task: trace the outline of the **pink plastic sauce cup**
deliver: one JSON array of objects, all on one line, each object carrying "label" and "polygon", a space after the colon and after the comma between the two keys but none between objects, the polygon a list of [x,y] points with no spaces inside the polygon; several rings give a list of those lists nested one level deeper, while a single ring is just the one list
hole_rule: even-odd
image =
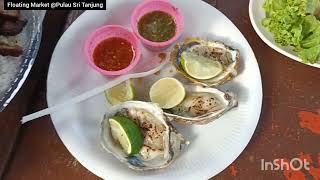
[{"label": "pink plastic sauce cup", "polygon": [[[140,43],[136,36],[125,28],[121,26],[117,25],[107,25],[98,29],[92,33],[86,41],[84,50],[86,56],[89,63],[94,69],[107,76],[115,76],[122,75],[127,73],[131,70],[137,65],[139,61],[141,56]],[[134,57],[129,66],[121,70],[117,71],[107,71],[98,67],[94,62],[93,55],[94,51],[98,44],[102,42],[102,41],[113,37],[117,37],[125,39],[132,44],[135,53]]]},{"label": "pink plastic sauce cup", "polygon": [[[184,30],[184,18],[182,13],[179,9],[169,2],[169,0],[145,0],[145,1],[138,5],[135,9],[131,17],[131,27],[136,36],[140,39],[143,45],[149,49],[155,51],[160,51],[166,49],[176,41],[177,41],[182,34]],[[174,19],[177,26],[176,33],[174,37],[167,41],[163,42],[153,42],[149,40],[148,40],[141,36],[138,29],[138,25],[139,21],[144,15],[154,11],[160,11],[165,12],[172,16]]]}]

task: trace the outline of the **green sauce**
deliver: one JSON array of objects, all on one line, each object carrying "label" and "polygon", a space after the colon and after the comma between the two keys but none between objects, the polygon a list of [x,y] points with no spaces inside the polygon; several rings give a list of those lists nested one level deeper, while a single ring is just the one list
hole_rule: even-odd
[{"label": "green sauce", "polygon": [[176,24],[172,16],[167,13],[160,11],[154,11],[144,15],[139,21],[138,25],[138,29],[141,36],[142,36],[146,39],[153,42],[164,42],[169,40],[175,36],[176,30]]}]

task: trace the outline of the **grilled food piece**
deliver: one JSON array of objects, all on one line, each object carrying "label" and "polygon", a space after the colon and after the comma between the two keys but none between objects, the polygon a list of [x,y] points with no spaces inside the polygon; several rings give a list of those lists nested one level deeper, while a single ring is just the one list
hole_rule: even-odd
[{"label": "grilled food piece", "polygon": [[[21,17],[21,15],[19,10],[5,10],[4,8],[4,4],[3,0],[0,0],[0,35],[7,36],[14,36],[20,34],[28,21],[25,18]],[[12,56],[17,57],[23,54],[23,48],[10,40],[9,41],[3,40],[5,41],[0,41],[0,55],[5,56]]]},{"label": "grilled food piece", "polygon": [[22,55],[23,51],[23,48],[21,46],[17,45],[10,45],[4,42],[0,42],[0,55],[5,56],[10,56],[17,57],[21,55]]},{"label": "grilled food piece", "polygon": [[[7,36],[13,36],[17,35],[21,33],[27,22],[27,19],[23,18],[21,15],[19,10],[5,10],[4,7],[4,1],[0,0],[0,35]],[[15,43],[8,39],[8,41],[6,40],[1,40],[0,43],[0,55],[5,56],[12,56],[17,57],[23,54],[23,48]]]},{"label": "grilled food piece", "polygon": [[19,19],[20,17],[20,11],[18,10],[4,10],[4,4],[3,0],[0,0],[0,19],[12,20],[14,21]]},{"label": "grilled food piece", "polygon": [[4,10],[4,4],[3,0],[0,0],[0,35],[9,36],[14,36],[20,33],[23,29],[27,22],[27,20],[21,17],[20,12],[19,10]]},{"label": "grilled food piece", "polygon": [[20,17],[19,19],[15,21],[7,20],[1,21],[0,19],[0,35],[9,36],[14,36],[20,33],[23,29],[27,22],[27,20]]}]

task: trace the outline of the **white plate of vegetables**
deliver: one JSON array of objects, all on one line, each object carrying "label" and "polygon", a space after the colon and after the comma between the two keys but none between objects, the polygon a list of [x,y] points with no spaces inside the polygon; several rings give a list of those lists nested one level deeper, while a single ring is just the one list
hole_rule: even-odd
[{"label": "white plate of vegetables", "polygon": [[265,43],[280,53],[290,58],[314,67],[320,68],[320,0],[250,0],[249,13],[251,22],[256,32]]}]

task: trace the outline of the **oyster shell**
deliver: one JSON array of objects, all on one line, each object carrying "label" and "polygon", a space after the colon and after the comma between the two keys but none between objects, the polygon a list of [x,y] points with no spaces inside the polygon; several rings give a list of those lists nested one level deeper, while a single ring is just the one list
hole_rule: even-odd
[{"label": "oyster shell", "polygon": [[[179,73],[192,82],[198,84],[208,87],[216,87],[225,83],[231,80],[238,74],[238,70],[240,65],[240,55],[239,51],[228,46],[220,42],[214,41],[209,41],[196,38],[190,38],[186,39],[184,43],[176,45],[171,53],[170,57],[174,65]],[[204,80],[195,79],[186,73],[181,65],[181,57],[183,53],[189,53],[193,54],[197,56],[202,56],[214,60],[220,61],[223,67],[223,72],[216,76],[210,79]]]},{"label": "oyster shell", "polygon": [[220,117],[231,109],[237,106],[238,103],[233,94],[228,92],[223,92],[217,89],[211,88],[202,87],[202,86],[189,85],[185,87],[187,93],[186,98],[177,106],[171,109],[165,111],[165,115],[167,116],[169,120],[174,121],[180,124],[186,125],[193,124],[206,124]]},{"label": "oyster shell", "polygon": [[[178,132],[166,119],[161,108],[152,103],[137,101],[129,101],[113,107],[106,113],[102,122],[102,127],[101,138],[102,144],[105,149],[130,168],[136,170],[154,170],[164,168],[170,165],[177,157],[189,142],[184,139],[183,135]],[[115,115],[128,117],[137,123],[142,130],[144,137],[144,144],[139,154],[132,156],[126,155],[119,145],[112,139],[108,118]]]}]

